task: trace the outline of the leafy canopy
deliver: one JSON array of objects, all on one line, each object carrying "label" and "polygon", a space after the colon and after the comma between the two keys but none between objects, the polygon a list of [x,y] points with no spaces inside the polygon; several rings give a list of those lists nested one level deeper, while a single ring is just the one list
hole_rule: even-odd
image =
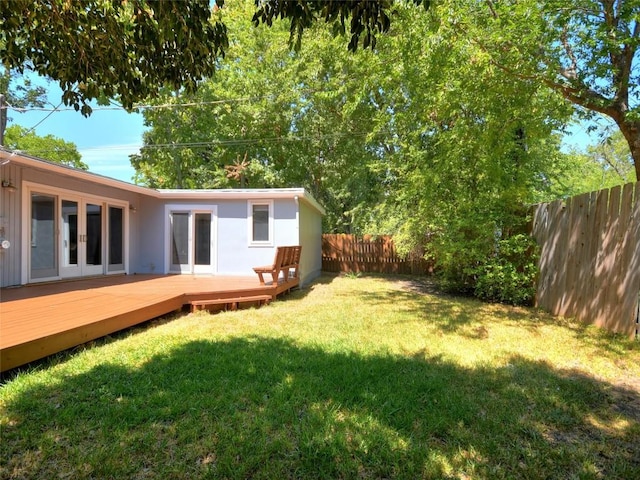
[{"label": "leafy canopy", "polygon": [[317,25],[298,51],[290,51],[287,45],[288,25],[282,21],[269,28],[264,25],[254,27],[251,22],[251,7],[247,2],[229,1],[221,11],[222,19],[233,34],[233,39],[213,78],[203,82],[196,93],[163,91],[157,100],[158,108],[144,109],[145,123],[151,127],[144,135],[145,148],[131,160],[137,171],[137,181],[155,187],[186,188],[273,187],[301,186],[306,188],[329,210],[325,220],[327,231],[354,231],[361,226],[366,205],[375,204],[383,189],[385,167],[381,166],[380,139],[375,133],[379,111],[371,96],[372,83],[361,81],[369,75],[374,80],[383,77],[378,71],[387,57],[381,58],[368,49],[352,56],[325,25]]},{"label": "leafy canopy", "polygon": [[[119,1],[99,0],[70,1],[66,0],[13,0],[0,2],[0,58],[6,69],[21,72],[29,70],[58,81],[63,92],[63,103],[73,106],[84,115],[91,114],[90,100],[103,97],[118,98],[125,108],[131,109],[136,102],[156,95],[162,86],[193,91],[201,80],[213,76],[218,57],[223,56],[229,44],[226,25],[221,22],[217,13],[225,0],[215,1],[212,9],[210,0],[168,1],[136,0]],[[364,47],[375,46],[375,33],[387,31],[390,25],[389,12],[393,4],[392,0],[362,0],[339,2],[328,0],[299,1],[255,0],[253,22],[271,24],[275,18],[291,18],[291,42],[299,44],[303,30],[320,19],[333,23],[338,31],[345,32],[348,19],[351,39],[348,47],[355,51],[361,38]],[[411,0],[418,4],[430,5],[428,0]]]},{"label": "leafy canopy", "polygon": [[5,146],[11,150],[18,151],[54,162],[84,170],[88,170],[88,166],[83,162],[75,144],[52,135],[40,136],[22,126],[14,124],[7,128],[5,134]]},{"label": "leafy canopy", "polygon": [[7,69],[15,69],[20,73],[29,70],[58,81],[63,92],[63,100],[66,105],[72,105],[84,115],[90,114],[89,100],[101,97],[119,98],[125,108],[130,109],[134,103],[154,94],[162,84],[193,91],[200,80],[213,74],[217,55],[222,53],[227,44],[226,27],[218,21],[210,21],[211,12],[208,0],[161,2],[142,0],[117,1],[87,0],[80,2],[61,0],[34,1],[30,0],[13,0],[0,3],[0,58]]},{"label": "leafy canopy", "polygon": [[505,74],[525,82],[534,82],[554,90],[587,116],[604,115],[614,121],[625,138],[634,161],[636,177],[640,181],[640,72],[638,68],[640,37],[640,2],[636,0],[512,0],[506,1],[444,0],[437,5],[444,23],[455,33],[457,39],[474,43],[492,63]]}]

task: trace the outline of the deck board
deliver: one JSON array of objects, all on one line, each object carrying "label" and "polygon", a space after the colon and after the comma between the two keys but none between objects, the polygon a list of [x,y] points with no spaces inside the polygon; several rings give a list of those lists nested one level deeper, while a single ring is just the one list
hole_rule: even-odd
[{"label": "deck board", "polygon": [[4,289],[0,289],[0,371],[5,371],[52,354],[174,311],[193,300],[197,300],[268,294],[274,297],[287,289],[283,286],[271,285],[261,286],[256,277],[231,277],[176,275],[121,275]]}]

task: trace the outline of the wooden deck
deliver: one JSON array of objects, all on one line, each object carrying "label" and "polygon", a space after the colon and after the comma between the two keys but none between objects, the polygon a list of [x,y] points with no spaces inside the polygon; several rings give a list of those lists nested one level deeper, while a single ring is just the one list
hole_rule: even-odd
[{"label": "wooden deck", "polygon": [[126,328],[178,310],[194,301],[269,295],[273,298],[296,285],[286,284],[261,286],[257,277],[231,277],[176,275],[132,275],[128,276],[111,276],[4,289],[0,289],[0,371],[5,371]]}]

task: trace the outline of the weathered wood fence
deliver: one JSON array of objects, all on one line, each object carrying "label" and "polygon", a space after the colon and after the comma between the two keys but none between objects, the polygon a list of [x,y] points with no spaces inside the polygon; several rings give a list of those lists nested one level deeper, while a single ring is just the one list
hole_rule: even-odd
[{"label": "weathered wood fence", "polygon": [[368,235],[360,236],[341,234],[324,234],[322,240],[322,271],[333,272],[391,273],[400,274],[420,274],[429,272],[432,268],[431,264],[418,255],[411,255],[404,257],[397,254],[391,236],[380,236],[376,237]]},{"label": "weathered wood fence", "polygon": [[538,205],[534,212],[532,232],[541,247],[540,272],[538,283],[536,305],[556,315],[570,317],[632,336],[636,334],[640,291],[640,182],[581,195],[564,201],[558,201]]}]

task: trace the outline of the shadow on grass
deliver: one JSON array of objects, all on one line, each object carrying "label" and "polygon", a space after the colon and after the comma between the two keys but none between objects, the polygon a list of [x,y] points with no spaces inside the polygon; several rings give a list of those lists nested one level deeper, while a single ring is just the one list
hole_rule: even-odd
[{"label": "shadow on grass", "polygon": [[614,334],[603,329],[595,329],[577,320],[555,317],[539,309],[493,304],[470,297],[449,295],[438,290],[437,284],[429,277],[403,276],[385,276],[367,275],[367,277],[394,284],[395,288],[373,292],[359,291],[348,295],[356,295],[364,304],[375,305],[397,306],[418,318],[422,318],[444,333],[453,333],[471,338],[482,338],[486,328],[496,321],[524,328],[530,333],[535,335],[539,326],[550,325],[560,326],[572,331],[574,336],[584,343],[612,353],[620,354],[629,348],[640,348],[640,343],[633,344],[628,342],[626,336]]},{"label": "shadow on grass", "polygon": [[610,405],[611,395],[623,395],[637,405],[638,395],[586,377],[555,370],[545,364],[514,357],[508,367],[467,369],[435,357],[430,359],[333,353],[283,340],[252,337],[218,342],[197,341],[153,358],[133,370],[106,362],[81,375],[53,372],[46,387],[35,382],[4,386],[14,392],[0,392],[3,421],[0,446],[1,478],[276,478],[637,478],[640,474],[638,451],[640,432],[638,412],[617,410]]}]

